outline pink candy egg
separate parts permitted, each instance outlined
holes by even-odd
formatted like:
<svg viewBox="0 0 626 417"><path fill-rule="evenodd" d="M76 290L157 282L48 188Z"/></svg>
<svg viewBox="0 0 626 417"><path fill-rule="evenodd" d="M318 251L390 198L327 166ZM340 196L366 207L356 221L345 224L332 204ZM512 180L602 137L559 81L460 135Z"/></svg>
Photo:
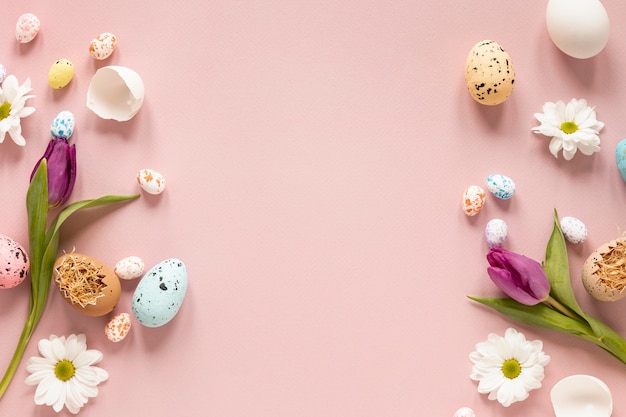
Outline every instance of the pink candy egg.
<svg viewBox="0 0 626 417"><path fill-rule="evenodd" d="M119 313L113 317L106 325L104 331L106 338L110 341L115 343L119 342L125 338L129 332L131 327L131 319L129 313Z"/></svg>
<svg viewBox="0 0 626 417"><path fill-rule="evenodd" d="M101 33L101 34L90 42L89 49L90 53L95 59L99 60L103 60L107 58L112 54L116 47L117 39L115 35L108 32Z"/></svg>
<svg viewBox="0 0 626 417"><path fill-rule="evenodd" d="M25 13L19 17L16 24L16 28L15 35L18 42L23 43L27 43L31 41L36 37L39 32L40 28L40 22L38 18L34 14L30 13Z"/></svg>
<svg viewBox="0 0 626 417"><path fill-rule="evenodd" d="M9 237L0 234L0 288L12 288L23 282L29 270L30 264L28 256L26 252L20 244Z"/></svg>

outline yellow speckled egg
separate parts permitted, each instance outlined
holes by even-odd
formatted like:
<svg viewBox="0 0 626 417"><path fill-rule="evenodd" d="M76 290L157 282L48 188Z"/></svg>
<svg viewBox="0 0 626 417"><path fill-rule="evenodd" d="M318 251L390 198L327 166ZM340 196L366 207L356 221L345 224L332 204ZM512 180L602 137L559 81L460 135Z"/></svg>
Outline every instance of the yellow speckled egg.
<svg viewBox="0 0 626 417"><path fill-rule="evenodd" d="M64 59L59 59L53 63L49 71L48 76L48 81L50 86L55 89L59 89L67 86L72 79L74 75L75 70L74 66L70 60Z"/></svg>
<svg viewBox="0 0 626 417"><path fill-rule="evenodd" d="M497 105L502 103L509 98L514 88L515 78L515 74L512 62L510 56L497 42L490 40L484 40L477 43L469 52L466 63L465 78L468 90L473 99L482 104L487 105Z"/></svg>

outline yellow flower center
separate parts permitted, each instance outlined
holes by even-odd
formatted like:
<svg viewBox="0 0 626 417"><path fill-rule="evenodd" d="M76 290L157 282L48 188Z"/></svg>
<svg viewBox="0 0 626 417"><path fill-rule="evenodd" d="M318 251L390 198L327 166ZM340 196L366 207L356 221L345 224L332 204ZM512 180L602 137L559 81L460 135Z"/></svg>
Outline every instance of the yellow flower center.
<svg viewBox="0 0 626 417"><path fill-rule="evenodd" d="M0 105L0 120L2 120L6 118L10 115L11 108L11 104L9 102L5 102Z"/></svg>
<svg viewBox="0 0 626 417"><path fill-rule="evenodd" d="M75 373L76 369L71 361L65 359L58 362L55 366L54 371L55 375L59 380L63 381L67 381L73 377Z"/></svg>
<svg viewBox="0 0 626 417"><path fill-rule="evenodd" d="M501 369L504 376L510 379L514 379L518 377L521 373L522 369L520 364L518 360L514 358L504 361Z"/></svg>
<svg viewBox="0 0 626 417"><path fill-rule="evenodd" d="M560 127L560 128L564 133L569 134L575 133L578 129L578 127L576 123L571 121L566 121L568 122L563 122Z"/></svg>

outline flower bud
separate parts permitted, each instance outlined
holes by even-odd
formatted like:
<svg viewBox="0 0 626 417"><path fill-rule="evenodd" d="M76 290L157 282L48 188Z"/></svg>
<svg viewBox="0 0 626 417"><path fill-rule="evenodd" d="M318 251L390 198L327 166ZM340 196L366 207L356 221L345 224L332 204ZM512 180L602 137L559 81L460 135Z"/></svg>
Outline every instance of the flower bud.
<svg viewBox="0 0 626 417"><path fill-rule="evenodd" d="M51 139L45 152L35 166L31 175L31 181L41 162L45 158L47 162L48 194L48 202L49 208L54 208L59 206L66 202L69 198L74 186L76 175L76 152L75 145L70 145L66 137L58 137Z"/></svg>

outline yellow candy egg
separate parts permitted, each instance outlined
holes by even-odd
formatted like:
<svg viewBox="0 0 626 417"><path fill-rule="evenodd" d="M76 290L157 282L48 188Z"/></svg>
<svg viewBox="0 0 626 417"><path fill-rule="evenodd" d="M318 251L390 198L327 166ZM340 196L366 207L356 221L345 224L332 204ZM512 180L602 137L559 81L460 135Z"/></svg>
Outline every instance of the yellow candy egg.
<svg viewBox="0 0 626 417"><path fill-rule="evenodd" d="M48 81L50 86L55 89L59 89L67 86L72 79L75 71L74 66L70 60L64 59L59 59L53 63L49 71L48 76Z"/></svg>
<svg viewBox="0 0 626 417"><path fill-rule="evenodd" d="M484 40L476 44L469 52L466 62L465 78L468 90L473 99L482 104L487 105L496 105L505 101L511 94L513 90L515 81L515 74L512 62L510 56L497 42L490 40Z"/></svg>

